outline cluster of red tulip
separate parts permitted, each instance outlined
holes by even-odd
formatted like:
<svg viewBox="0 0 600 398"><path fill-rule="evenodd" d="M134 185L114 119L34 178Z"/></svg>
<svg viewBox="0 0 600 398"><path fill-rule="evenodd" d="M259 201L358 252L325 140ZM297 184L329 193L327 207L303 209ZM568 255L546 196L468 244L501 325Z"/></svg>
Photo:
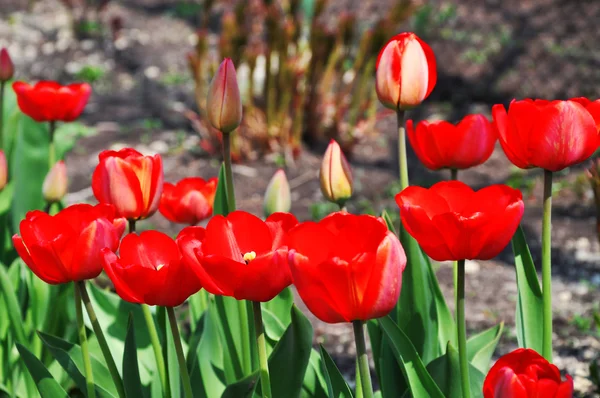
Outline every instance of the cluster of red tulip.
<svg viewBox="0 0 600 398"><path fill-rule="evenodd" d="M407 260L401 242L380 217L350 214L343 209L317 222L299 222L292 214L275 210L265 221L245 211L236 211L228 152L229 135L242 121L241 102L233 63L226 58L212 82L207 106L210 123L224 134L225 181L186 178L176 184L164 183L161 156L144 156L132 148L101 152L91 183L98 205L76 204L52 215L39 211L28 212L12 242L28 267L41 279L50 284L75 282L84 290L83 281L97 277L104 270L114 284L117 293L128 302L169 307L177 307L202 288L211 293L255 302L254 312L292 283L309 310L318 318L328 323L351 322L361 330L365 321L387 315L397 303ZM407 136L419 159L429 168L458 170L480 165L490 157L497 138L510 161L520 168L542 167L548 175L588 159L600 144L600 101L577 99L565 101L513 100L507 111L502 104L493 107L493 124L482 115L469 115L456 125L446 122L407 122ZM402 191L396 195L403 226L428 256L439 261L457 261L457 322L463 396L470 397L465 347L464 302L464 261L470 259L490 260L506 247L517 229L525 208L520 191L498 184L475 191L460 181L440 182L428 189L409 185L405 157L401 155ZM382 50L377 63L376 88L382 104L399 112L401 142L404 146L403 110L419 105L432 91L436 81L435 57L429 46L410 32L395 36ZM484 386L484 397L571 396L573 388L570 378L563 383L557 368L531 350L518 350L500 359L488 374ZM61 86L53 82L41 82L33 87L19 82L13 84L21 110L37 121L71 121L79 116L91 92L88 85ZM337 143L329 144L320 172L322 192L328 199L342 206L352 193L352 178L349 166ZM155 230L135 234L135 223L158 211L173 222L188 224L175 239ZM229 214L212 216L205 227L194 226L212 215L215 192L219 183L226 185ZM373 396L365 361L359 360L364 397ZM263 396L270 396L269 377L261 378ZM277 210L289 210L289 201L273 201ZM181 368L186 396L191 393ZM120 239L128 221L130 233ZM357 340L358 354L366 356ZM282 186L281 181L273 179L272 186ZM267 366L261 354L261 370Z"/></svg>

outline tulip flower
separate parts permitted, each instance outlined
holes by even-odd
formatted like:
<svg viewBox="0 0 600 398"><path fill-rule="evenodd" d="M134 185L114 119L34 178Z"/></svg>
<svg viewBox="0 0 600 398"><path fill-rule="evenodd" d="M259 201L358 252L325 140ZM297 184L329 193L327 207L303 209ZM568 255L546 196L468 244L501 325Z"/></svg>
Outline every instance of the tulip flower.
<svg viewBox="0 0 600 398"><path fill-rule="evenodd" d="M277 212L289 212L291 208L291 191L284 169L279 169L273 176L268 185L264 197L264 202L263 207L265 215L268 216Z"/></svg>
<svg viewBox="0 0 600 398"><path fill-rule="evenodd" d="M157 231L144 231L139 235L132 233L126 235L123 239L119 248L119 257L114 253L117 249L107 248L102 251L104 269L114 285L117 292L121 298L128 302L171 307L179 306L191 295L200 290L201 285L191 268L181 261L181 255L174 240L167 235Z"/></svg>
<svg viewBox="0 0 600 398"><path fill-rule="evenodd" d="M591 156L600 144L600 134L591 113L582 105L576 101L558 101L528 100L512 101L507 112L503 105L494 105L492 110L494 121L498 130L500 143L508 159L516 166L523 169L536 167L555 172L582 162Z"/></svg>
<svg viewBox="0 0 600 398"><path fill-rule="evenodd" d="M9 81L13 77L14 73L14 65L8 52L6 48L2 48L0 51L0 84Z"/></svg>
<svg viewBox="0 0 600 398"><path fill-rule="evenodd" d="M320 174L320 180L321 190L326 199L334 203L336 203L342 207L347 200L351 197L353 189L353 181L350 167L339 145L335 140L331 140L321 163Z"/></svg>
<svg viewBox="0 0 600 398"><path fill-rule="evenodd" d="M56 82L52 81L41 81L32 86L21 81L13 83L13 89L16 93L18 105L22 112L38 122L48 121L53 122L60 121L69 122L78 118L82 112L88 101L91 91L90 85L86 83L74 84L63 86Z"/></svg>
<svg viewBox="0 0 600 398"><path fill-rule="evenodd" d="M400 209L401 220L408 233L414 237L428 256L437 261L443 261L471 259L487 260L497 256L510 241L520 222L524 209L521 191L502 185L495 185L484 188L476 192L462 182L456 181L438 182L428 189L412 186L397 194L395 199Z"/></svg>
<svg viewBox="0 0 600 398"><path fill-rule="evenodd" d="M230 58L225 58L218 69L210 84L207 100L207 114L209 121L214 128L226 134L234 130L240 125L242 118L242 103L234 65Z"/></svg>
<svg viewBox="0 0 600 398"><path fill-rule="evenodd" d="M67 170L64 161L61 160L55 164L45 177L42 187L42 194L47 203L51 203L60 202L67 193Z"/></svg>
<svg viewBox="0 0 600 398"><path fill-rule="evenodd" d="M587 98L583 97L574 98L569 100L579 103L586 108L586 109L592 116L596 124L597 129L598 129L600 133L600 99L596 99L595 101L592 101Z"/></svg>
<svg viewBox="0 0 600 398"><path fill-rule="evenodd" d="M385 222L379 218L367 215L355 215L344 212L337 212L326 217L319 222L305 222L300 224L289 233L288 239L290 268L293 282L300 296L311 312L321 320L328 323L351 322L357 320L363 321L384 316L395 306L401 290L402 274L406 264L405 253L397 237L387 229Z"/></svg>
<svg viewBox="0 0 600 398"><path fill-rule="evenodd" d="M177 242L185 262L195 271L204 289L213 294L234 297L239 300L248 300L260 302L270 301L286 287L290 285L291 281L287 262L288 250L285 242L288 231L297 224L297 219L290 213L274 213L264 221L249 213L241 211L234 211L226 216L216 215L208 223L206 229L199 227L186 227L178 235Z"/></svg>
<svg viewBox="0 0 600 398"><path fill-rule="evenodd" d="M113 206L102 204L94 206L86 204L78 204L65 208L53 217L44 212L35 210L27 213L26 217L20 224L20 235L13 235L13 243L19 255L34 274L48 284L58 284L95 278L102 272L101 249L106 248L116 250L125 227L125 219L115 218L115 212Z"/></svg>
<svg viewBox="0 0 600 398"><path fill-rule="evenodd" d="M160 201L159 210L164 217L173 222L185 224L194 225L211 216L213 211L213 205L218 181L217 178L212 178L207 181L201 178L194 177L181 179L177 184L165 183Z"/></svg>
<svg viewBox="0 0 600 398"><path fill-rule="evenodd" d="M0 192L6 186L8 179L8 170L6 157L4 151L0 150Z"/></svg>
<svg viewBox="0 0 600 398"><path fill-rule="evenodd" d="M530 349L520 348L501 357L490 370L485 379L483 389L484 398L519 398L536 397L571 398L573 394L573 380L568 374L563 382L560 373L556 366L550 363L535 351Z"/></svg>
<svg viewBox="0 0 600 398"><path fill-rule="evenodd" d="M395 36L383 47L378 56L376 67L376 91L379 99L384 106L395 110L413 107L418 105L430 95L436 83L437 77L435 56L430 47L413 33L405 32Z"/></svg>
<svg viewBox="0 0 600 398"><path fill-rule="evenodd" d="M429 169L436 170L444 168L457 169L465 169L479 165L485 162L492 154L497 137L497 133L493 124L484 115L479 114L475 115L469 115L464 118L456 125L443 121L434 122L420 121L414 129L412 120L408 120L406 125L408 139L420 161Z"/></svg>
<svg viewBox="0 0 600 398"><path fill-rule="evenodd" d="M131 148L126 148L119 151L106 150L99 154L99 163L92 175L92 189L97 200L101 203L109 203L114 205L119 216L132 220L137 220L149 217L158 209L163 188L163 177L162 160L160 155L145 156Z"/></svg>

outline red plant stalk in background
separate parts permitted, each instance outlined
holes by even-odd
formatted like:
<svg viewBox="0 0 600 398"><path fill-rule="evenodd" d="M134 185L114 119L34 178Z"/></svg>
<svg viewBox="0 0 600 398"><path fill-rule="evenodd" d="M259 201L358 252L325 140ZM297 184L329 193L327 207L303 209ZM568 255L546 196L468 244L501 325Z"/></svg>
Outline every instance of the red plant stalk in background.
<svg viewBox="0 0 600 398"><path fill-rule="evenodd" d="M488 160L492 153L497 139L497 133L494 125L484 116L479 114L465 116L457 125L444 121L431 122L427 121L420 121L414 129L412 120L408 120L406 124L407 135L410 143L420 161L428 168L432 170L447 168L456 170L470 168L481 164Z"/></svg>
<svg viewBox="0 0 600 398"><path fill-rule="evenodd" d="M219 215L213 217L205 229L201 227L187 227L178 234L177 241L185 262L195 271L203 286L209 293L233 297L239 300L249 300L257 302L266 302L272 299L292 282L287 264L288 249L286 243L287 232L297 224L297 219L290 213L274 213L264 221L249 213L235 210L226 217Z"/></svg>
<svg viewBox="0 0 600 398"><path fill-rule="evenodd" d="M162 160L160 155L146 156L131 148L126 148L119 151L106 150L99 154L99 163L92 176L92 189L97 200L101 203L109 203L114 205L118 215L129 220L137 220L149 217L158 209L163 187L163 175Z"/></svg>
<svg viewBox="0 0 600 398"><path fill-rule="evenodd" d="M353 186L353 181L350 167L339 145L335 140L331 140L329 144L322 160L319 174L321 190L326 199L343 207L345 202L352 196Z"/></svg>
<svg viewBox="0 0 600 398"><path fill-rule="evenodd" d="M411 186L396 195L396 201L399 206L402 223L408 233L414 237L428 256L437 261L444 261L472 259L488 260L499 254L510 241L520 222L524 209L521 191L502 185L493 185L475 192L467 185L458 181L438 182L428 189L415 186Z"/></svg>
<svg viewBox="0 0 600 398"><path fill-rule="evenodd" d="M484 398L523 398L534 397L571 398L573 394L573 379L567 374L566 381L562 381L560 373L557 367L549 362L536 352L530 349L520 348L500 358L490 370L485 379L483 388Z"/></svg>
<svg viewBox="0 0 600 398"><path fill-rule="evenodd" d="M119 245L119 240L125 228L126 223L124 219L115 217L115 211L113 206L102 204L94 206L86 204L78 204L65 208L53 217L42 211L30 211L20 225L20 235L14 235L12 239L18 254L29 268L43 281L50 284L58 284L95 278L102 272L101 252L103 248L117 249Z"/></svg>
<svg viewBox="0 0 600 398"><path fill-rule="evenodd" d="M8 81L13 78L14 72L14 65L8 52L6 48L2 48L0 51L0 83L4 83Z"/></svg>
<svg viewBox="0 0 600 398"><path fill-rule="evenodd" d="M376 90L379 99L384 106L394 110L410 108L419 105L430 95L437 81L436 63L434 54L429 45L410 32L404 32L393 37L382 49L379 54L376 65Z"/></svg>
<svg viewBox="0 0 600 398"><path fill-rule="evenodd" d="M387 315L395 305L400 293L402 282L402 273L406 264L405 253L397 237L387 229L385 222L379 218L367 215L355 215L344 212L337 212L326 217L319 222L304 222L300 224L289 233L289 261L293 282L300 296L311 312L324 322L333 323L359 321L363 321Z"/></svg>
<svg viewBox="0 0 600 398"><path fill-rule="evenodd" d="M114 285L119 296L128 302L171 307L179 306L191 295L200 290L201 285L191 268L181 261L181 255L174 240L167 235L157 231L144 231L139 235L132 233L126 235L123 239L119 248L119 257L114 253L117 249L107 248L102 251L104 269Z"/></svg>
<svg viewBox="0 0 600 398"><path fill-rule="evenodd" d="M211 216L213 211L213 205L218 181L217 178L212 178L207 181L198 177L192 177L180 180L177 184L165 183L160 201L159 210L164 217L173 222L191 225L194 225Z"/></svg>
<svg viewBox="0 0 600 398"><path fill-rule="evenodd" d="M86 83L77 83L63 86L54 81L41 81L32 86L21 81L13 83L13 88L16 94L19 107L21 111L33 119L38 122L48 121L52 122L57 121L69 122L78 118L83 110L88 101L91 91L90 85Z"/></svg>
<svg viewBox="0 0 600 398"><path fill-rule="evenodd" d="M516 166L523 169L537 167L550 171L555 172L582 162L591 156L600 144L600 134L593 116L579 101L557 101L535 100L526 99L519 101L513 100L510 104L507 112L503 105L494 105L492 113L499 135L499 140L508 159Z"/></svg>

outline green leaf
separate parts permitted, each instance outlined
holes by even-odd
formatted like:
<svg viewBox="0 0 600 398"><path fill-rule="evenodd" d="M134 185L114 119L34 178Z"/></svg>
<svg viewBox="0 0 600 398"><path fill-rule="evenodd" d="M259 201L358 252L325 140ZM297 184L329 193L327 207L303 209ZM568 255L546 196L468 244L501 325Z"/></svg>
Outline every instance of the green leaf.
<svg viewBox="0 0 600 398"><path fill-rule="evenodd" d="M240 324L240 306L237 300L231 297L215 296L213 305L216 310L219 328L219 332L223 350L223 358L224 368L227 384L234 382L243 378L244 374L242 367L242 347L241 338L250 338L247 336L242 336L242 331Z"/></svg>
<svg viewBox="0 0 600 398"><path fill-rule="evenodd" d="M123 381L126 395L129 397L143 397L144 394L139 374L139 370L137 354L137 349L135 339L135 332L133 318L133 313L130 313L128 321L127 331L124 348L123 363Z"/></svg>
<svg viewBox="0 0 600 398"><path fill-rule="evenodd" d="M460 371L459 356L458 351L454 348L452 344L448 343L445 354L435 359L427 365L427 370L436 382L438 386L447 398L463 398ZM471 398L477 398L482 397L482 388L485 375L469 363L469 379L471 391Z"/></svg>
<svg viewBox="0 0 600 398"><path fill-rule="evenodd" d="M222 215L226 216L229 212L227 203L226 186L226 180L225 173L224 164L222 164L219 171L218 183L214 200L213 211L213 215Z"/></svg>
<svg viewBox="0 0 600 398"><path fill-rule="evenodd" d="M313 348L310 355L309 364L304 377L303 388L301 395L302 397L321 398L327 398L328 396L326 384L321 355Z"/></svg>
<svg viewBox="0 0 600 398"><path fill-rule="evenodd" d="M4 297L4 302L8 311L8 316L12 330L17 342L23 344L27 344L26 335L23 326L23 321L18 299L16 295L16 290L13 285L4 265L0 263L0 294Z"/></svg>
<svg viewBox="0 0 600 398"><path fill-rule="evenodd" d="M35 357L26 347L18 343L17 342L16 346L26 366L35 382L37 388L42 398L59 398L61 397L68 398L68 394L63 389L56 381L40 360Z"/></svg>
<svg viewBox="0 0 600 398"><path fill-rule="evenodd" d="M382 328L387 339L409 385L412 393L414 397L444 398L444 396L426 369L415 348L409 338L394 322L389 316L379 319L379 323Z"/></svg>
<svg viewBox="0 0 600 398"><path fill-rule="evenodd" d="M66 154L72 149L80 138L92 136L96 133L96 129L86 126L79 122L75 121L75 122L64 123L58 124L55 133L55 146L57 159L63 159Z"/></svg>
<svg viewBox="0 0 600 398"><path fill-rule="evenodd" d="M39 337L55 359L69 375L81 391L86 391L87 388L81 349L79 345L73 344L58 337L49 335L42 332L38 332ZM117 397L117 392L108 370L103 363L98 360L93 356L91 356L92 370L96 387L96 391L99 397Z"/></svg>
<svg viewBox="0 0 600 398"><path fill-rule="evenodd" d="M221 396L221 398L251 398L254 394L258 381L260 372L256 371L248 376L234 383L229 384Z"/></svg>
<svg viewBox="0 0 600 398"><path fill-rule="evenodd" d="M522 229L519 227L512 239L512 246L515 258L516 275L518 291L516 314L515 322L519 347L533 349L538 352L542 352L543 330L543 302L542 293L533 261Z"/></svg>
<svg viewBox="0 0 600 398"><path fill-rule="evenodd" d="M14 184L10 180L0 192L0 214L6 213L10 209L12 201L14 190Z"/></svg>
<svg viewBox="0 0 600 398"><path fill-rule="evenodd" d="M384 396L399 397L407 388L407 384L403 377L397 377L401 372L400 367L390 347L388 340L384 338L382 329L381 329L377 320L374 319L367 322L367 328L369 335L376 374L379 382L380 387Z"/></svg>
<svg viewBox="0 0 600 398"><path fill-rule="evenodd" d="M392 219L389 214L386 210L383 210L382 213L381 217L384 219L387 225L388 230L397 235L397 232Z"/></svg>
<svg viewBox="0 0 600 398"><path fill-rule="evenodd" d="M322 366L328 390L328 398L352 398L353 396L351 391L345 380L334 362L323 346L320 344L320 353L322 361Z"/></svg>
<svg viewBox="0 0 600 398"><path fill-rule="evenodd" d="M287 328L291 321L291 308L293 304L293 294L290 288L286 288L274 298L268 302L262 304L263 319L266 335L270 340L275 342L279 340Z"/></svg>
<svg viewBox="0 0 600 398"><path fill-rule="evenodd" d="M470 363L484 374L488 372L491 360L496 347L502 334L504 324L502 321L501 323L485 331L479 333L469 338L467 342L467 356Z"/></svg>
<svg viewBox="0 0 600 398"><path fill-rule="evenodd" d="M429 257L422 251L422 255L427 267L427 272L429 279L430 288L433 295L435 306L435 312L437 316L438 336L438 348L446 347L449 341L454 346L458 345L456 324L452 315L448 307L444 296L441 290L436 276L433 270ZM438 351L440 355L443 352Z"/></svg>
<svg viewBox="0 0 600 398"><path fill-rule="evenodd" d="M202 316L205 312L207 308L209 298L209 294L203 289L195 294L189 297L188 302L190 310L190 324L192 332L193 332L196 326L200 324L199 322Z"/></svg>
<svg viewBox="0 0 600 398"><path fill-rule="evenodd" d="M209 305L209 311L201 318L202 326L197 327L195 333L201 332L199 338L193 336L190 340L190 346L188 356L188 368L190 372L194 397L200 397L204 398L219 397L225 389L225 385L222 380L222 374L224 353L219 336L218 324L219 322L217 313L214 305ZM194 345L195 340L198 339L198 343Z"/></svg>
<svg viewBox="0 0 600 398"><path fill-rule="evenodd" d="M169 379L169 383L172 397L180 397L181 395L182 386L181 381L177 355L173 335L170 330L170 326L167 317L163 317L165 318L160 320L165 322L164 331L165 329L166 343L166 353L165 357L167 370L167 375Z"/></svg>

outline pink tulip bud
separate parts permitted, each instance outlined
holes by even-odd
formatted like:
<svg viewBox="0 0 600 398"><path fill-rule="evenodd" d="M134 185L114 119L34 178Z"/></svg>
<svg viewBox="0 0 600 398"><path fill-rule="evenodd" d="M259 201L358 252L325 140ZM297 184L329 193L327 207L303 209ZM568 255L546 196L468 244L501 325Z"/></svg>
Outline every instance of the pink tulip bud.
<svg viewBox="0 0 600 398"><path fill-rule="evenodd" d="M8 172L6 156L5 157L4 151L0 150L0 192L6 186L8 178Z"/></svg>
<svg viewBox="0 0 600 398"><path fill-rule="evenodd" d="M335 140L331 140L323 158L320 170L320 178L321 190L324 196L330 201L338 204L341 206L351 197L353 188L353 181L350 167L339 145Z"/></svg>
<svg viewBox="0 0 600 398"><path fill-rule="evenodd" d="M428 45L411 32L406 32L394 36L383 48L379 54L376 66L376 91L379 99L384 106L393 109L403 109L419 105L430 94L434 87L437 79L436 64L434 53Z"/></svg>
<svg viewBox="0 0 600 398"><path fill-rule="evenodd" d="M54 164L54 165L47 174L43 183L42 190L43 196L46 201L50 203L58 202L63 199L67 192L67 173L65 163L61 160Z"/></svg>
<svg viewBox="0 0 600 398"><path fill-rule="evenodd" d="M219 67L217 72L210 84L207 101L207 110L208 118L212 126L223 133L229 133L234 130L240 125L242 118L242 105L239 88L237 81L235 69L232 60L226 57Z"/></svg>
<svg viewBox="0 0 600 398"><path fill-rule="evenodd" d="M266 218L267 217L276 212L289 212L291 208L291 190L285 173L283 169L279 169L273 176L267 187L264 198L264 205L263 207Z"/></svg>
<svg viewBox="0 0 600 398"><path fill-rule="evenodd" d="M14 73L14 66L12 61L6 48L2 48L0 51L0 82L5 82L9 80L13 77Z"/></svg>

